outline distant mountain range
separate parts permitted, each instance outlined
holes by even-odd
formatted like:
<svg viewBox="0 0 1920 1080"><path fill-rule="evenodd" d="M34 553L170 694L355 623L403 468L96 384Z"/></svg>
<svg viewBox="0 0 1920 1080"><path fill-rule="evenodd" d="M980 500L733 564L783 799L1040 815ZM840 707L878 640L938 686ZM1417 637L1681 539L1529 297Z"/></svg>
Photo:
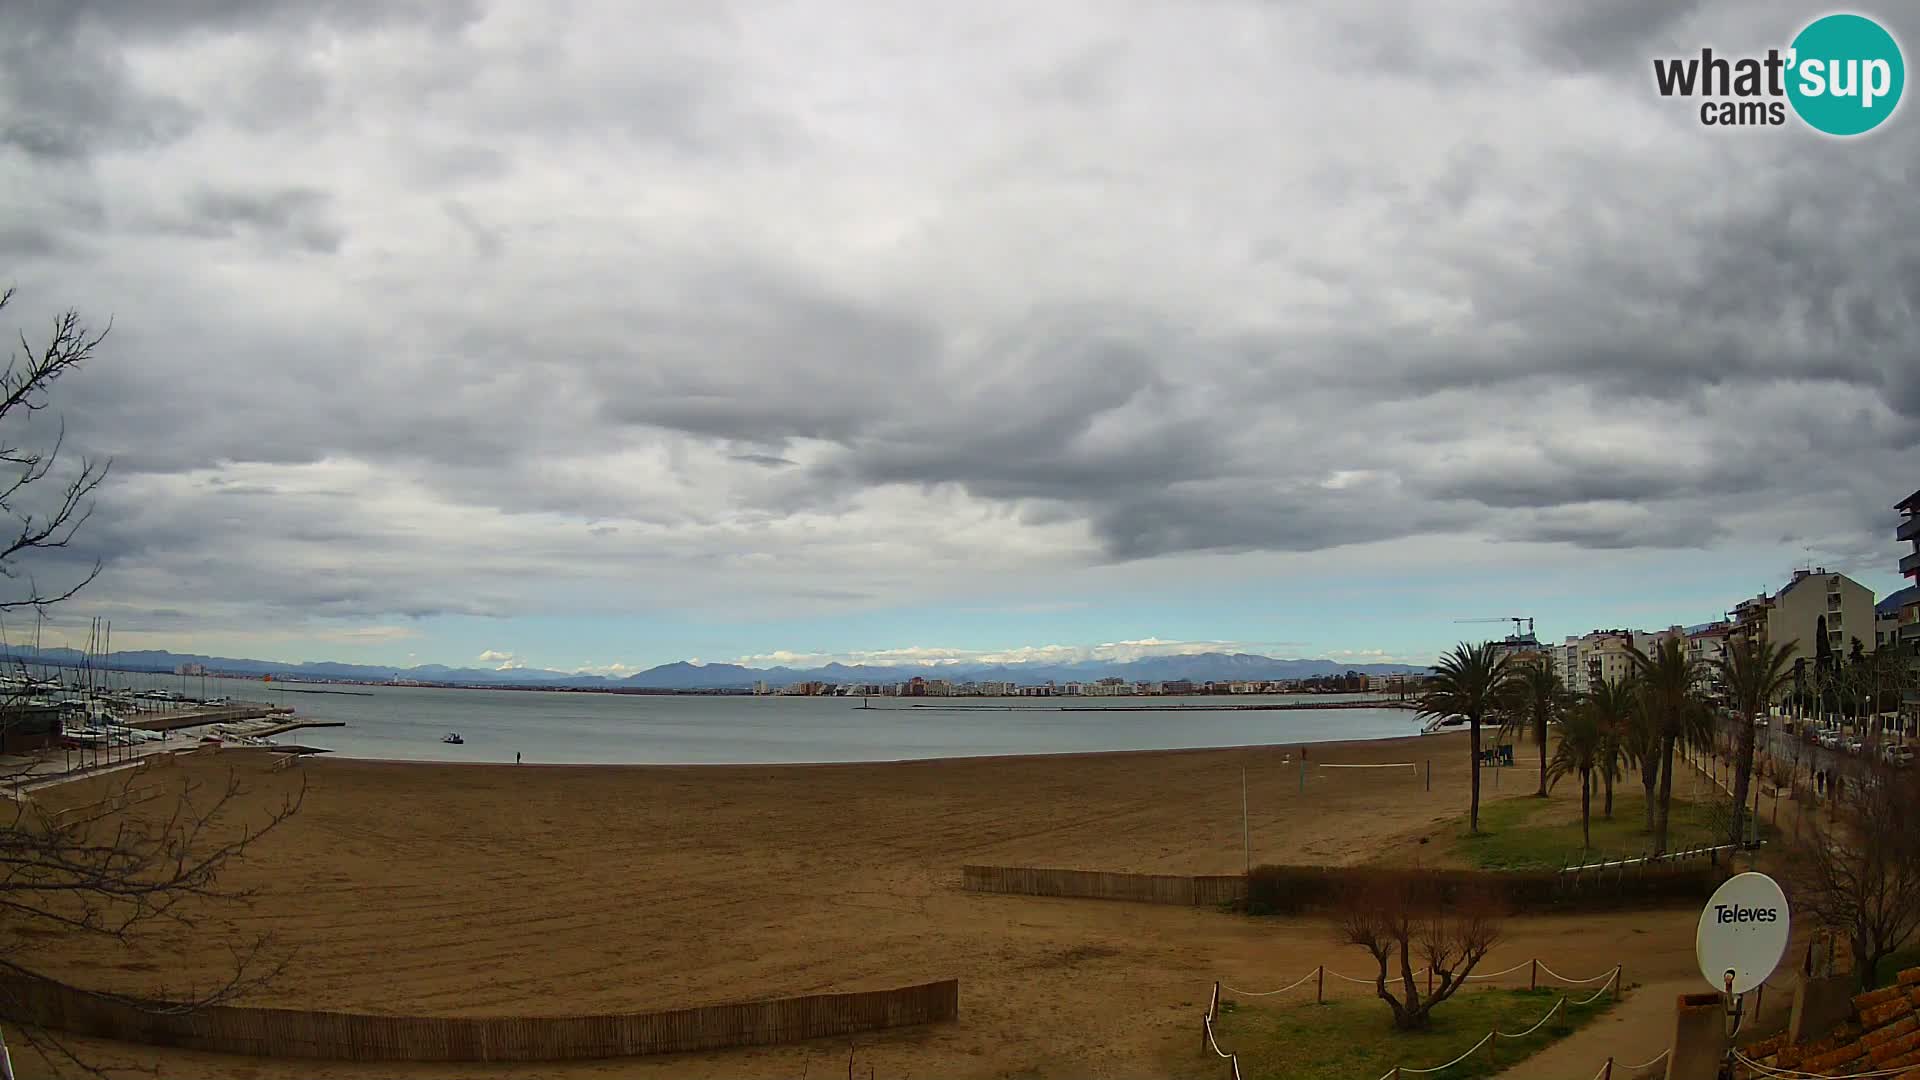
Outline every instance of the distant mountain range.
<svg viewBox="0 0 1920 1080"><path fill-rule="evenodd" d="M1369 675L1423 671L1423 667L1398 664L1344 664L1324 659L1285 659L1242 653L1217 653L1148 657L1130 661L1083 661L1068 663L958 664L894 666L828 664L817 668L754 668L732 664L668 663L622 678L525 668L491 669L424 665L407 668L328 662L289 663L143 650L114 652L108 661L96 656L94 665L118 670L173 673L181 665L200 664L211 674L272 677L289 680L384 682L396 679L466 685L519 686L537 685L674 690L747 689L764 680L771 688L809 680L841 684L896 683L916 677L978 682L1057 683L1095 681L1116 676L1136 683L1187 679L1195 682L1298 679L1356 671ZM9 661L78 668L86 663L85 653L65 648L38 650L18 646L8 651Z"/></svg>

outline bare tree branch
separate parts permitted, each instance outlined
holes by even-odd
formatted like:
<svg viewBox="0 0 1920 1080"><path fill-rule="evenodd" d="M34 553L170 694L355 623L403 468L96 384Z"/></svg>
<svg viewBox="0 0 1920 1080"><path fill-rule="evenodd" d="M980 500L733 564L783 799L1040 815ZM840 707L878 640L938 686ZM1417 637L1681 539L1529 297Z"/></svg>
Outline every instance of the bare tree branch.
<svg viewBox="0 0 1920 1080"><path fill-rule="evenodd" d="M1434 874L1416 870L1374 877L1348 895L1332 917L1336 940L1363 948L1376 962L1375 992L1392 1010L1396 1030L1417 1030L1429 1027L1431 1010L1454 995L1501 937L1498 899L1488 890L1467 887L1446 898ZM1416 957L1432 975L1429 992L1423 997L1414 966ZM1400 982L1398 995L1389 986L1392 977ZM1389 969L1397 959L1398 972L1390 976Z"/></svg>
<svg viewBox="0 0 1920 1080"><path fill-rule="evenodd" d="M39 929L133 946L146 931L188 927L221 907L251 903L252 891L224 886L221 875L253 845L299 812L307 789L304 781L261 821L244 822L241 781L231 771L217 787L170 774L158 780L144 767L107 780L104 799L56 810L16 790L30 770L11 770L11 807L0 807L0 926ZM0 580L24 582L25 588L0 597L0 612L29 607L38 614L73 597L101 574L100 561L64 588L42 589L26 561L36 554L68 547L93 514L95 492L106 478L111 464L82 457L75 467L63 467L64 423L49 441L36 447L0 434ZM48 407L54 384L92 358L112 328L93 331L70 309L56 317L44 345L36 348L23 333L0 375L0 427L12 416L18 422ZM228 944L232 965L215 986L178 1000L158 1001L91 990L81 992L158 1014L186 1013L234 1001L281 974L289 959L264 936ZM17 989L50 979L22 955L0 955L0 1016L33 1018ZM53 1033L31 1026L11 1026L35 1049L99 1077L132 1070L89 1063ZM34 684L26 679L28 691L8 692L0 706L0 734ZM0 291L0 309L12 300L13 290Z"/></svg>
<svg viewBox="0 0 1920 1080"><path fill-rule="evenodd" d="M1792 849L1787 881L1797 907L1849 942L1854 968L1864 989L1876 986L1878 964L1920 932L1920 775L1855 761L1835 771L1835 789L1825 815L1804 815L1808 820Z"/></svg>

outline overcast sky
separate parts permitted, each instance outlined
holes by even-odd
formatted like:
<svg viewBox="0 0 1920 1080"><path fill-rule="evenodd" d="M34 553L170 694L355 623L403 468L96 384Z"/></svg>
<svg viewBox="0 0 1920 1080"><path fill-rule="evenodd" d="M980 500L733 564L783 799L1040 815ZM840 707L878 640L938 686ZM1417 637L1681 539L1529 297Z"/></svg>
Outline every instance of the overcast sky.
<svg viewBox="0 0 1920 1080"><path fill-rule="evenodd" d="M994 654L1241 647L1283 655L1425 660L1461 636L1502 630L1454 618L1536 615L1542 635L1708 620L1811 559L1894 590L1893 503L1920 485L1920 209L1914 104L1862 139L1828 140L1800 126L1718 131L1652 89L1653 56L1780 47L1825 6L1793 3L1301 3L672 4L343 0L6 0L0 47L0 280L19 287L0 328L36 336L66 306L115 328L97 361L58 388L69 452L113 457L113 476L70 555L106 566L60 626L112 617L116 645L274 658L625 670L667 661ZM1895 35L1920 43L1909 8L1881 5Z"/></svg>

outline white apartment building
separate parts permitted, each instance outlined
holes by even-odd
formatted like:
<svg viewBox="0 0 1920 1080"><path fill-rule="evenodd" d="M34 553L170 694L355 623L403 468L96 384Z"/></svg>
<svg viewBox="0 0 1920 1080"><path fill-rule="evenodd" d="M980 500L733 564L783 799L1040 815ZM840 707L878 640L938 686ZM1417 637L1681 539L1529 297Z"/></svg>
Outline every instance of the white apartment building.
<svg viewBox="0 0 1920 1080"><path fill-rule="evenodd" d="M1578 693L1588 693L1599 684L1628 678L1633 670L1630 647L1650 653L1660 635L1643 631L1623 629L1595 630L1579 637L1568 636L1558 650L1562 677L1568 689Z"/></svg>

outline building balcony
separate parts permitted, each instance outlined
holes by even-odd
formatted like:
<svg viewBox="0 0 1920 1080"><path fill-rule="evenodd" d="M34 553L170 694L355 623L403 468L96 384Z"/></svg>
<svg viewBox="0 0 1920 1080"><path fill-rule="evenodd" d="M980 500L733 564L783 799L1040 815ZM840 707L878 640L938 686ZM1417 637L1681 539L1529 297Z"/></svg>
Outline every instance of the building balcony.
<svg viewBox="0 0 1920 1080"><path fill-rule="evenodd" d="M1898 527L1895 538L1900 541L1908 541L1920 539L1920 512L1905 518Z"/></svg>
<svg viewBox="0 0 1920 1080"><path fill-rule="evenodd" d="M1900 573L1904 576L1914 576L1920 573L1920 551L1917 551L1901 559L1898 565Z"/></svg>

